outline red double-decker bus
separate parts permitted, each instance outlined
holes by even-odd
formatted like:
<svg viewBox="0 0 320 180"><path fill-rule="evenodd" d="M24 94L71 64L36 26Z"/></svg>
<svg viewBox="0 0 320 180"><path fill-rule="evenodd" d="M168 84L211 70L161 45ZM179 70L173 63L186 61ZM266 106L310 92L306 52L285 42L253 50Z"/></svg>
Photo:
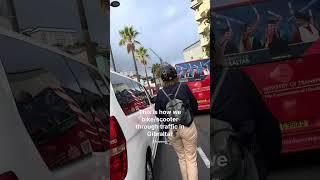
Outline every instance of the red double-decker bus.
<svg viewBox="0 0 320 180"><path fill-rule="evenodd" d="M181 63L175 65L176 69L180 82L185 82L189 87L198 101L198 109L201 110L205 110L210 108L210 60L208 59L203 59L201 60L197 60Z"/></svg>
<svg viewBox="0 0 320 180"><path fill-rule="evenodd" d="M320 10L320 1L314 0L285 0L281 1L271 0L216 0L212 5L212 10L213 26L215 32L216 42L220 44L224 51L226 63L231 66L239 66L248 74L253 81L260 92L269 108L275 116L279 119L283 136L283 153L300 151L320 148L320 99L320 73L319 69L320 65L320 42L319 38Z"/></svg>

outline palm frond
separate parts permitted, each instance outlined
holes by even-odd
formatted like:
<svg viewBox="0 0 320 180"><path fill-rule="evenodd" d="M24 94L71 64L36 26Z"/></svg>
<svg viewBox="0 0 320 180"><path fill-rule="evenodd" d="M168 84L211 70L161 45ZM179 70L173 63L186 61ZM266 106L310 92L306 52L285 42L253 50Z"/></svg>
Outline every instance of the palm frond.
<svg viewBox="0 0 320 180"><path fill-rule="evenodd" d="M120 46L124 46L126 43L125 39L121 39L119 42L119 44Z"/></svg>
<svg viewBox="0 0 320 180"><path fill-rule="evenodd" d="M136 40L132 41L136 44L142 45L140 44L142 43Z"/></svg>
<svg viewBox="0 0 320 180"><path fill-rule="evenodd" d="M146 65L147 65L147 58L148 60L150 56L148 56L150 55L146 52L149 51L142 46L141 46L135 50L137 58L141 64Z"/></svg>
<svg viewBox="0 0 320 180"><path fill-rule="evenodd" d="M124 30L120 30L119 33L122 37L125 33Z"/></svg>
<svg viewBox="0 0 320 180"><path fill-rule="evenodd" d="M122 30L119 31L120 37L121 35L121 40L119 41L119 45L122 46L126 45L127 51L128 53L136 51L135 50L135 45L138 44L142 44L134 38L140 33L136 31L132 25L129 26L124 26Z"/></svg>

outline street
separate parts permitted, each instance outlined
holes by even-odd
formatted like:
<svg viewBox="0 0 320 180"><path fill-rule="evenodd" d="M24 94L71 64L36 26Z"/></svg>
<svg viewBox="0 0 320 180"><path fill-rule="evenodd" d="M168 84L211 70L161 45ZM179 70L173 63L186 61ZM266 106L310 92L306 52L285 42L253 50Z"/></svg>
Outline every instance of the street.
<svg viewBox="0 0 320 180"><path fill-rule="evenodd" d="M274 168L268 180L303 180L301 179L310 180L319 180L320 178L320 152L319 150L317 151L312 151L297 153L295 153L287 155L281 157L279 163L277 163L277 167Z"/></svg>
<svg viewBox="0 0 320 180"><path fill-rule="evenodd" d="M198 151L197 149L198 169L199 179L210 179L209 169L210 165L209 164L210 146L210 119L209 112L202 112L194 116L194 121L196 125L198 132ZM179 167L178 162L177 156L172 146L164 144L159 144L156 158L154 164L154 174L155 180L161 180L165 179L170 180L182 180L181 175Z"/></svg>
<svg viewBox="0 0 320 180"><path fill-rule="evenodd" d="M287 155L282 155L276 165L272 170L270 176L267 180L303 180L301 179L310 180L319 180L320 176L320 150L316 151L312 151L296 153L292 153ZM172 179L181 180L181 176L178 163L177 157L173 148L169 145L163 144L159 144L158 149L157 155L154 164L154 172L155 180ZM210 131L209 126L210 128L209 113L201 113L195 116L195 121L198 131L198 146L204 151L205 156L209 157L210 150L209 148L210 142L209 133ZM209 179L209 168L207 168L205 162L200 154L198 148L198 161L199 179Z"/></svg>

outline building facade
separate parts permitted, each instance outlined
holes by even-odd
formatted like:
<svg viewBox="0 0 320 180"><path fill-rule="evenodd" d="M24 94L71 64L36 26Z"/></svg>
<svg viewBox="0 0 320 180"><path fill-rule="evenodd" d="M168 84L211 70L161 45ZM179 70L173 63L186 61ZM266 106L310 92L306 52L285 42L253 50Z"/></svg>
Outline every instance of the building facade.
<svg viewBox="0 0 320 180"><path fill-rule="evenodd" d="M45 1L51 1L49 0L45 0L40 3L35 2L31 2L7 0L0 0L0 28L14 31L29 36L36 41L58 48L74 56L84 63L90 63L98 68L108 76L109 68L110 38L109 40L110 14L110 5L109 1L102 0L94 1L76 1L81 3L76 3L72 1L59 1L52 7L47 7ZM52 15L57 18L66 16L70 21L69 25L57 27L56 21L53 21ZM42 17L30 22L23 22L27 19L23 16L29 16L30 11L33 16ZM60 11L62 5L71 8L66 8ZM34 9L46 9L43 11L34 11ZM55 16L55 12L59 12L59 16ZM88 38L84 38L86 34L90 34ZM74 22L79 22L79 24L75 24ZM82 30L78 30L80 26ZM78 16L73 15L78 14Z"/></svg>
<svg viewBox="0 0 320 180"><path fill-rule="evenodd" d="M203 51L201 44L201 41L199 40L195 42L187 47L183 50L184 60L187 62L193 60L201 59L206 57L206 55Z"/></svg>
<svg viewBox="0 0 320 180"><path fill-rule="evenodd" d="M200 35L200 43L202 50L206 57L208 56L209 49L210 29L210 22L209 18L210 6L210 1L208 0L191 0L191 9L193 9L195 13L195 20L197 21L198 27L198 32Z"/></svg>
<svg viewBox="0 0 320 180"><path fill-rule="evenodd" d="M55 46L64 47L71 46L77 43L78 39L76 35L77 31L70 29L55 28L43 27L38 27L34 28L30 28L26 29L21 32L22 33L31 37L35 40L48 45Z"/></svg>

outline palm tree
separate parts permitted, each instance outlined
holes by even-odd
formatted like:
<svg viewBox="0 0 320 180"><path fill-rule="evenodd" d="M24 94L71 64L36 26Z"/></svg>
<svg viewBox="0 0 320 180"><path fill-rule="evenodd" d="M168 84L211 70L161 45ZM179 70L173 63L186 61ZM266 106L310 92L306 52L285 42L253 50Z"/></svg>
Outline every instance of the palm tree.
<svg viewBox="0 0 320 180"><path fill-rule="evenodd" d="M161 78L160 77L160 64L156 63L157 64L153 64L151 70L153 74L153 76L157 90L159 90L159 85L157 83L157 79Z"/></svg>
<svg viewBox="0 0 320 180"><path fill-rule="evenodd" d="M140 44L136 39L136 38L139 33L132 27L134 26L125 26L121 31L120 29L119 33L122 39L120 40L119 45L121 46L125 46L125 44L127 48L127 52L130 53L131 51L133 59L136 73L137 79L139 83L140 81L140 75L139 75L137 66L135 56L135 46L136 44Z"/></svg>
<svg viewBox="0 0 320 180"><path fill-rule="evenodd" d="M140 47L139 48L135 50L137 59L141 62L140 63L144 65L145 74L147 83L148 84L148 88L151 95L151 93L150 84L148 80L147 69L147 59L150 57L147 51L149 51L142 46Z"/></svg>
<svg viewBox="0 0 320 180"><path fill-rule="evenodd" d="M156 78L160 78L160 64L156 63L157 64L153 64L152 67L152 72L155 76Z"/></svg>

